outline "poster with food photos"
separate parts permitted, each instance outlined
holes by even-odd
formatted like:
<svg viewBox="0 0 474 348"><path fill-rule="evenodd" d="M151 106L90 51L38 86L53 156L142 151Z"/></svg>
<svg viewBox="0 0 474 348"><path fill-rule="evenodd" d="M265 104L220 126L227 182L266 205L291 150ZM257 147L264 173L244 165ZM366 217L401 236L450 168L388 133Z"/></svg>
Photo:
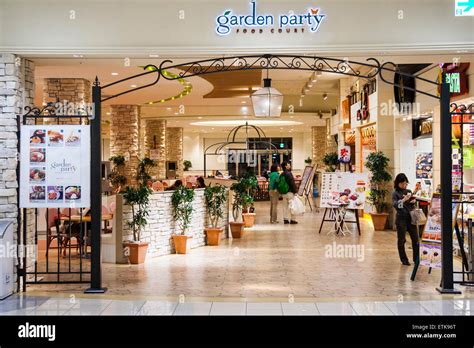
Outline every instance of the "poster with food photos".
<svg viewBox="0 0 474 348"><path fill-rule="evenodd" d="M441 243L442 238L441 217L441 196L439 193L435 193L432 198L428 212L426 224L424 226L422 236L422 241L432 243ZM452 232L454 229L454 223L456 220L459 208L459 203L452 203L452 217L453 225L451 228ZM453 195L453 199L459 199L459 195Z"/></svg>
<svg viewBox="0 0 474 348"><path fill-rule="evenodd" d="M43 207L58 208L77 208L90 207L90 127L81 125L23 125L21 129L21 135L20 192L20 208L39 208Z"/></svg>
<svg viewBox="0 0 474 348"><path fill-rule="evenodd" d="M341 172L339 173L323 173L321 188L321 192L320 207L327 208L332 207L337 204L341 204L345 205L347 209L363 209L365 204L366 197L366 193L368 189L368 175L365 173L357 173Z"/></svg>
<svg viewBox="0 0 474 348"><path fill-rule="evenodd" d="M415 162L416 168L416 179L432 179L433 165L433 156L431 152L418 152L420 153L416 153L416 164Z"/></svg>
<svg viewBox="0 0 474 348"><path fill-rule="evenodd" d="M422 242L420 245L420 265L433 268L441 268L441 244L425 243Z"/></svg>

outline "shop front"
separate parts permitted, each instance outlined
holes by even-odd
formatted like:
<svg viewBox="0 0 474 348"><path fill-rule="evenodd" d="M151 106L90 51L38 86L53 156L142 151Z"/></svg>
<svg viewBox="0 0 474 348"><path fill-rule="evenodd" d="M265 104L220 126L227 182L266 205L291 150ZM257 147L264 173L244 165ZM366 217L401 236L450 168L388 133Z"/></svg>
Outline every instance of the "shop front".
<svg viewBox="0 0 474 348"><path fill-rule="evenodd" d="M459 218L452 214L452 192L466 193L471 183L471 119L454 115L451 123L450 103L473 104L468 82L472 82L472 54L462 52L472 46L468 22L430 12L433 22L442 21L460 36L458 44L453 44L448 30L434 35L436 24L414 35L417 23L404 14L422 10L421 4L405 1L401 10L389 1L339 5L328 1L312 7L303 1L288 4L265 1L222 3L215 1L200 4L175 2L162 7L160 1L138 14L131 3L105 11L96 4L78 4L65 19L59 6L45 14L60 20L27 37L20 29L25 18L13 1L5 4L12 17L4 19L9 32L0 48L5 84L18 81L5 96L3 112L11 122L0 125L8 149L2 174L3 182L0 219L15 219L18 244L34 243L38 248L36 258L18 257L17 290L46 290L69 282L90 293L129 291L147 295L177 296L186 289L179 277L202 281L202 291L189 286L189 292L200 296L269 296L295 292L307 298L340 291L343 296L373 296L377 284L395 281L398 262L392 216L388 218L386 232L376 231L366 213L380 213L369 201L369 183L375 173L366 165L380 152L387 159L390 176L405 172L411 185L420 184L417 200L429 216L431 196L440 189L444 198L440 204L441 239L436 246L443 260L430 276L418 270L418 284L410 282L411 269L401 269L403 280L386 296L394 296L398 286L424 296L442 279L441 293L454 293L453 271L465 264L450 254L458 239L450 228ZM273 247L286 261L289 249L312 282L332 280L302 265L299 260L318 248L311 259L344 278L347 267L369 274L356 292L345 291L337 281L333 288L309 290L295 274L295 286L271 286L281 275L271 264ZM270 224L269 171L287 162L291 165L297 193L307 206L303 217L280 217L280 224ZM369 249L379 244L390 251L389 259L397 262L396 266L383 264L383 249L374 255L364 254L370 262L353 263L352 257L331 258L319 250L333 243ZM352 188L337 195L349 201L323 207L322 186L332 170L335 178ZM137 270L152 269L171 274L156 278L169 283L154 293L151 274L138 279L123 268L129 264ZM462 203L460 228L467 237L469 205ZM290 221L299 220L293 234L310 247L308 252L297 239L283 243L276 234L292 239ZM236 277L243 272L243 281L208 275L213 268ZM356 229L344 230L345 211L357 221ZM439 61L448 61L455 50L464 64L439 65ZM80 106L68 113L56 107L65 100ZM317 232L327 214L335 213L327 230ZM210 284L222 282L239 283L213 292ZM262 286L246 272L251 269L262 274ZM355 18L380 18L381 9L389 13L376 23ZM393 215L388 188L384 203L390 203L383 213ZM359 35L350 38L339 33L352 32L356 22ZM183 236L186 256L177 250ZM281 191L284 201L277 201L280 212L288 193ZM266 257L251 256L254 246ZM217 239L212 239L210 229L220 229ZM112 30L106 39L94 33ZM22 153L17 176L15 157ZM19 133L19 151L12 145ZM159 12L163 17L158 24L153 16ZM63 42L70 32L75 42ZM24 111L23 106L44 105ZM353 13L353 21L340 13ZM132 25L126 28L119 24L125 20ZM451 189L458 178L459 190ZM33 10L38 3L26 1ZM259 107L262 94L267 103ZM19 127L13 121L20 115ZM455 162L457 153L463 164Z"/></svg>

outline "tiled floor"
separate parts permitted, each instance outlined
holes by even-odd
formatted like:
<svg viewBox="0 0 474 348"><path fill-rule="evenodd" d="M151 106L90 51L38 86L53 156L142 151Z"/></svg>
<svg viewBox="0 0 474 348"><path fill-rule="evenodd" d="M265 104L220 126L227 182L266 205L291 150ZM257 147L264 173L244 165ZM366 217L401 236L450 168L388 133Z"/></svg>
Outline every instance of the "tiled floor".
<svg viewBox="0 0 474 348"><path fill-rule="evenodd" d="M444 298L435 291L440 281L440 272L435 268L430 275L425 267L420 268L415 282L409 280L413 267L402 266L399 261L394 231L373 231L369 220L361 219L362 235L358 235L351 224L354 234L342 237L327 234L331 227L328 222L319 235L318 231L323 212L308 212L298 219L298 225L269 224L268 203L259 201L256 205L257 214L256 225L245 232L243 239L226 239L217 247L206 246L193 249L186 255L170 255L149 259L142 265L103 265L103 285L109 289L103 298L113 299L176 301L177 297L186 303L173 309L171 305L156 303L138 309L139 303L129 310L147 312L155 310L168 313L173 310L177 314L188 311L205 314L231 311L242 312L241 306L229 307L219 305L215 308L197 304L190 306L187 302L234 302L247 301L246 314L259 313L260 307L251 303L264 302L284 303L305 301L315 303L331 301L345 302L358 301L394 302L412 300L436 300ZM37 285L28 287L28 294L48 295L60 293L68 296L82 294L87 285ZM381 304L353 307L346 303L338 306L322 305L318 310L336 313L351 314L355 310L369 314L388 314L386 306ZM296 307L269 305L264 308L269 312L293 313ZM87 307L73 309L77 314L95 312L100 309ZM413 312L414 308L392 305L390 311ZM119 314L130 309L121 307L112 307L104 313ZM474 297L474 290L462 288L464 297ZM315 310L310 306L299 311L311 313ZM417 312L422 313L428 308L422 306ZM407 254L412 253L407 242ZM430 307L434 311L440 308Z"/></svg>
<svg viewBox="0 0 474 348"><path fill-rule="evenodd" d="M222 316L226 315L237 316L247 315L251 316L266 315L286 316L307 315L378 315L384 316L399 315L474 315L472 300L466 299L428 301L384 302L371 301L357 302L205 302L151 301L121 300L106 300L98 298L53 298L15 295L0 302L0 315L53 315L57 316L68 315L76 316L81 315L128 315L197 315L202 316L215 315Z"/></svg>

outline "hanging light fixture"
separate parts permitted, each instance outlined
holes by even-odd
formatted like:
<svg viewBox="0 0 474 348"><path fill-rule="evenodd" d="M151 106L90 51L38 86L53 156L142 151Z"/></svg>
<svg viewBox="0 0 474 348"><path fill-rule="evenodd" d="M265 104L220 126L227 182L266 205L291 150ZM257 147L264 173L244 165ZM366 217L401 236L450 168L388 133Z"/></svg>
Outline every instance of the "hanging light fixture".
<svg viewBox="0 0 474 348"><path fill-rule="evenodd" d="M254 113L255 117L280 117L282 108L283 99L283 95L276 89L271 87L271 80L268 76L268 68L267 70L267 76L264 80L264 86L260 89L252 94L251 97Z"/></svg>

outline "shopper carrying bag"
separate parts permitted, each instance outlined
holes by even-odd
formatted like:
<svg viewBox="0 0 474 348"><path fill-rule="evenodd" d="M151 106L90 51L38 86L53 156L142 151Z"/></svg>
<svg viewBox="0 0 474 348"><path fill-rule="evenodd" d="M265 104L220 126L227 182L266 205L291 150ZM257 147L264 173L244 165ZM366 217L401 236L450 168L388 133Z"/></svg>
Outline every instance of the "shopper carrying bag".
<svg viewBox="0 0 474 348"><path fill-rule="evenodd" d="M417 192L417 190L413 193L407 189L408 183L408 179L405 174L401 173L396 176L394 183L394 191L392 195L392 204L396 211L396 216L397 242L400 260L403 265L410 265L407 255L405 251L406 233L410 235L412 245L413 257L414 263L418 259L419 253L419 247L418 243L419 239L418 234L412 222L412 217L411 213L413 210L415 205L415 201L413 194Z"/></svg>
<svg viewBox="0 0 474 348"><path fill-rule="evenodd" d="M277 218L278 202L280 194L278 190L279 177L280 175L279 173L281 169L279 165L275 163L272 165L270 174L269 175L269 184L270 208L270 223L278 223Z"/></svg>
<svg viewBox="0 0 474 348"><path fill-rule="evenodd" d="M287 162L283 162L282 165L283 172L280 176L279 180L278 189L279 193L282 194L283 200L283 212L284 224L298 224L294 217L290 210L290 201L294 198L297 191L296 185L293 176L291 172L291 165Z"/></svg>

